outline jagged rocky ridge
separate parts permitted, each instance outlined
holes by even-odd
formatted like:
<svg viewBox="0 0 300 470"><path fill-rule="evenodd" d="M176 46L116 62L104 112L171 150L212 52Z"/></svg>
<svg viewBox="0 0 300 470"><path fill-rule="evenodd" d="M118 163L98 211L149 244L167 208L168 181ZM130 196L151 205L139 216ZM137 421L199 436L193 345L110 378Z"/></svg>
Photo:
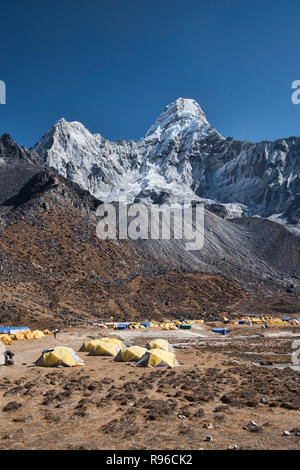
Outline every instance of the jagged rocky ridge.
<svg viewBox="0 0 300 470"><path fill-rule="evenodd" d="M47 210L49 203L47 199L50 194L50 203L55 207L70 205L79 211L81 214L95 219L95 211L101 202L80 186L64 178L53 168L51 168L41 160L38 154L32 149L29 150L24 147L18 146L8 134L3 134L0 138L0 163L1 167L0 176L0 217L2 214L2 226L6 219L11 219L19 217L21 212L27 211L29 207L35 204Z"/></svg>
<svg viewBox="0 0 300 470"><path fill-rule="evenodd" d="M57 122L34 148L46 164L55 168L59 174L77 183L96 197L105 201L140 201L156 203L204 200L208 208L224 217L246 216L279 217L285 222L296 225L299 220L300 168L300 138L294 137L268 142L252 143L245 141L238 141L231 137L225 138L208 122L201 108L194 100L179 98L165 109L146 134L139 142L123 141L111 142L105 139L99 134L91 134L80 122L68 122L63 119Z"/></svg>
<svg viewBox="0 0 300 470"><path fill-rule="evenodd" d="M3 134L0 138L0 204L17 194L21 187L36 174L44 169L46 165L35 151L27 149L16 144L12 138L12 137L7 134Z"/></svg>

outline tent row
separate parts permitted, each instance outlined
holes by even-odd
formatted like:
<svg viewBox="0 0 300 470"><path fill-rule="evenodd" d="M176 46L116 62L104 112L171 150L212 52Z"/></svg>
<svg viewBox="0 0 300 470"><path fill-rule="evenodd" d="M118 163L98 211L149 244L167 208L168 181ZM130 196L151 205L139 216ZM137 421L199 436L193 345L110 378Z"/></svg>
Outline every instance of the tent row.
<svg viewBox="0 0 300 470"><path fill-rule="evenodd" d="M14 334L2 333L0 335L0 343L7 345L10 345L14 343L12 342L18 340L22 340L37 339L42 338L51 333L48 329L43 331L37 330L32 331L28 330L20 331L13 333Z"/></svg>
<svg viewBox="0 0 300 470"><path fill-rule="evenodd" d="M155 367L159 366L174 367L179 365L174 354L174 349L165 339L156 339L149 342L146 346L147 347L135 346L126 347L126 345L118 339L108 337L106 338L101 338L83 343L79 351L88 351L90 356L112 356L116 362L134 362L134 366L142 366Z"/></svg>
<svg viewBox="0 0 300 470"><path fill-rule="evenodd" d="M168 367L172 368L180 365L175 356L174 349L166 340L158 339L151 341L145 347L137 346L126 347L124 343L115 338L100 338L95 340L84 342L79 351L84 352L88 352L88 356L112 356L116 362L133 362L133 366L154 367ZM61 346L50 350L44 350L41 356L35 363L38 366L50 367L61 366L75 366L84 365L84 363L78 355L70 348Z"/></svg>
<svg viewBox="0 0 300 470"><path fill-rule="evenodd" d="M289 318L291 317L280 318L264 315L249 314L251 315L246 316L240 319L236 317L233 321L233 324L259 325L278 326L291 326L300 325L300 318ZM225 317L223 320L227 320Z"/></svg>
<svg viewBox="0 0 300 470"><path fill-rule="evenodd" d="M169 321L160 321L162 322L155 321L133 322L129 322L123 323L113 322L95 323L95 325L104 328L109 328L118 330L135 329L144 329L152 327L161 329L166 330L175 330L185 325L191 325L190 328L193 324L200 323L204 323L204 320L190 320L186 321L173 320Z"/></svg>

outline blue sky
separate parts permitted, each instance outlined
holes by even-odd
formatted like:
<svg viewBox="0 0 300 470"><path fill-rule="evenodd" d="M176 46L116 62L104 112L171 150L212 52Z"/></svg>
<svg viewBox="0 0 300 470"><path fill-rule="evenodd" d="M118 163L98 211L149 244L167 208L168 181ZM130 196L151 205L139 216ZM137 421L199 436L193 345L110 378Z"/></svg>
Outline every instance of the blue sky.
<svg viewBox="0 0 300 470"><path fill-rule="evenodd" d="M19 1L11 0L1 4L0 27L0 79L5 81L7 86L7 105L0 105L0 133L8 132L22 145L31 146L61 117L82 122L93 132L99 132L109 140L141 138L165 106L180 96L197 100L210 120L223 135L254 141L300 135L300 105L291 104L291 82L300 78L300 30L299 26L300 2L292 0L285 1L229 0L225 1L177 0L68 0Z"/></svg>

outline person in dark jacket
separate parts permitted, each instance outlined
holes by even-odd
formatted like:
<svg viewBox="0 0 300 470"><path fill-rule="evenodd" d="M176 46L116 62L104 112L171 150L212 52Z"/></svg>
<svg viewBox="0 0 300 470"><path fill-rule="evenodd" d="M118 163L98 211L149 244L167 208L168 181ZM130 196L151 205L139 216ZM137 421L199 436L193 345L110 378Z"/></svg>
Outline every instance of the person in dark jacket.
<svg viewBox="0 0 300 470"><path fill-rule="evenodd" d="M5 365L9 366L14 365L14 361L13 359L14 353L12 351L8 350L7 351L6 350L4 354L5 356Z"/></svg>

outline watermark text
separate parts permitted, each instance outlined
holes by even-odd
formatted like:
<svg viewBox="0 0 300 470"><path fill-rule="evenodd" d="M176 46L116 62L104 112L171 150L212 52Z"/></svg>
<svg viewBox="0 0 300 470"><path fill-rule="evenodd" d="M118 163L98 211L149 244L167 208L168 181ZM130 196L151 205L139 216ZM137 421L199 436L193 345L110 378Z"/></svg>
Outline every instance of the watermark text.
<svg viewBox="0 0 300 470"><path fill-rule="evenodd" d="M0 104L6 104L6 85L4 81L2 80L0 80Z"/></svg>
<svg viewBox="0 0 300 470"><path fill-rule="evenodd" d="M148 206L140 203L126 204L118 202L119 203L108 203L100 205L97 209L97 215L100 219L96 229L98 238L102 240L110 239L114 240L118 239L123 240L127 239L134 240L180 240L184 241L186 250L200 250L204 244L204 204L198 204L152 205Z"/></svg>

